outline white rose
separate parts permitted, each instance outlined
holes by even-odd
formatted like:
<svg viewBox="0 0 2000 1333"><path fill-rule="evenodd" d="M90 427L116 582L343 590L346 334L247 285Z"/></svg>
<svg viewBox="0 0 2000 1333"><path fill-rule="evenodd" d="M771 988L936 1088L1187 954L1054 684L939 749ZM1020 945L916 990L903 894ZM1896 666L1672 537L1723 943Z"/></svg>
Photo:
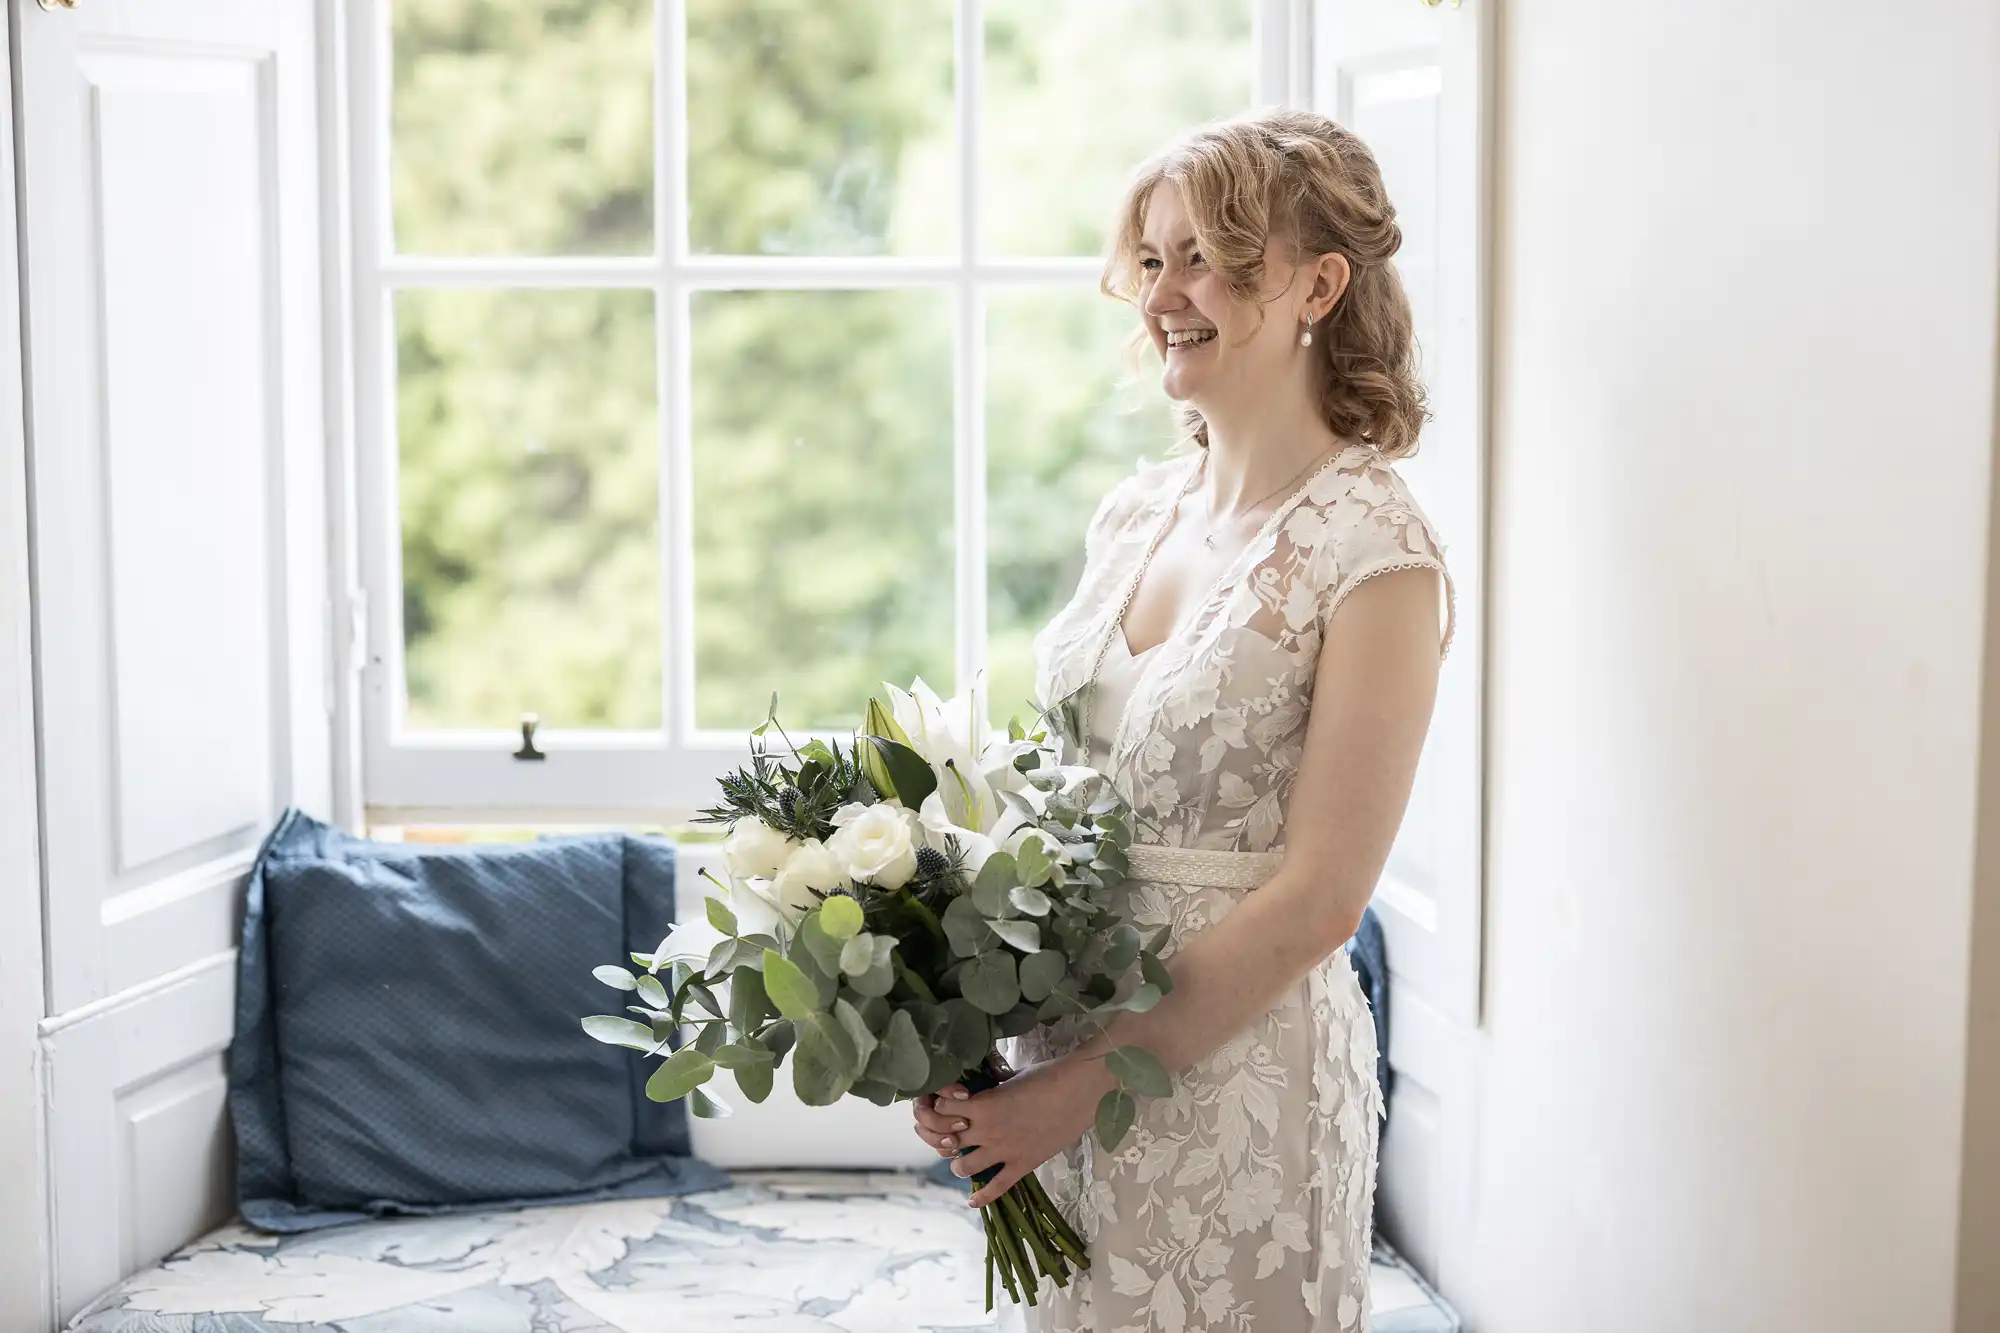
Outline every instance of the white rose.
<svg viewBox="0 0 2000 1333"><path fill-rule="evenodd" d="M835 817L836 829L826 846L839 866L856 881L865 881L887 889L900 888L916 873L916 847L909 810L885 802L865 807L845 806Z"/></svg>
<svg viewBox="0 0 2000 1333"><path fill-rule="evenodd" d="M799 844L759 819L740 819L733 827L723 846L723 857L732 874L741 878L769 878L775 876Z"/></svg>
<svg viewBox="0 0 2000 1333"><path fill-rule="evenodd" d="M772 889L794 921L819 904L824 895L845 884L847 879L840 864L824 842L810 838L791 854L772 882Z"/></svg>

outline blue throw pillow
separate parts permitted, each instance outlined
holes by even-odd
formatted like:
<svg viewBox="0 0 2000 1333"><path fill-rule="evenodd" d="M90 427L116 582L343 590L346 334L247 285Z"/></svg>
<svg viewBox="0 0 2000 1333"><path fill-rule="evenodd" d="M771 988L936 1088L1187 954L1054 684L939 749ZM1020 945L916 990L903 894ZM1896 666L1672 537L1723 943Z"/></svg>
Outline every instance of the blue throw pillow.
<svg viewBox="0 0 2000 1333"><path fill-rule="evenodd" d="M237 1198L246 1221L272 1231L299 1231L387 1214L676 1193L727 1183L722 1173L689 1157L685 1109L644 1098L645 1062L582 1034L580 1018L603 1010L609 993L591 977L592 968L656 946L673 920L675 857L667 840L607 834L471 847L426 847L358 839L294 810L286 813L264 845L250 878L241 948L235 1037L229 1053L230 1105L238 1152Z"/></svg>

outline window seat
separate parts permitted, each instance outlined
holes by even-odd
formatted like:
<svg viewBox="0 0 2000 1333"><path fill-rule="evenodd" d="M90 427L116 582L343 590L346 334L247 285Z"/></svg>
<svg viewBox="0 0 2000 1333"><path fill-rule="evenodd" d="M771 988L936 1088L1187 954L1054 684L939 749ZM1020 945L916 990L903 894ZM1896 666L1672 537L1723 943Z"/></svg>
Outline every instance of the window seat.
<svg viewBox="0 0 2000 1333"><path fill-rule="evenodd" d="M212 1233L98 1299L69 1326L78 1333L153 1333L165 1327L194 1333L300 1333L318 1323L346 1333L527 1333L556 1329L587 1333L674 1333L730 1326L772 1333L924 1333L971 1333L1012 1323L984 1311L982 1232L958 1191L900 1173L740 1172L730 1188L673 1198L642 1199L379 1221L283 1238L234 1225ZM1374 1333L1453 1333L1461 1324L1386 1246L1374 1266Z"/></svg>

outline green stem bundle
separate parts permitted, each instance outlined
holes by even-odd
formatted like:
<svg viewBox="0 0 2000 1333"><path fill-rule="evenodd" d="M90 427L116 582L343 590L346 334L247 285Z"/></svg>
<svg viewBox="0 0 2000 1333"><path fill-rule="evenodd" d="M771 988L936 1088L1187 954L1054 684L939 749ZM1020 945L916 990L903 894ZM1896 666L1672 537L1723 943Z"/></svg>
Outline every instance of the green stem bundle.
<svg viewBox="0 0 2000 1333"><path fill-rule="evenodd" d="M1031 1173L1021 1178L995 1201L981 1209L987 1243L986 1266L986 1310L994 1308L994 1279L996 1272L1012 1300L1035 1306L1040 1276L1047 1276L1059 1287L1066 1287L1072 1273L1091 1267L1085 1243L1061 1213L1037 1176ZM983 1073L965 1078L967 1088L975 1093L997 1085L998 1081ZM990 1182L1004 1168L995 1165L973 1178L978 1185Z"/></svg>

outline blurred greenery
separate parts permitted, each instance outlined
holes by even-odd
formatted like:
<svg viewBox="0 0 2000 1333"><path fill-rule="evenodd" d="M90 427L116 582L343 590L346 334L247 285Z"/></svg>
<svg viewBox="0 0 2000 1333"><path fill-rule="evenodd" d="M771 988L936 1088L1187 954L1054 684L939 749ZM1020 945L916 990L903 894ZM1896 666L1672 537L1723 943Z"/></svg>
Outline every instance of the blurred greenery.
<svg viewBox="0 0 2000 1333"><path fill-rule="evenodd" d="M657 318L650 291L403 290L395 302L408 721L420 727L508 727L526 710L553 727L648 728L661 725L663 625L661 559ZM790 724L844 728L875 681L919 675L950 693L954 650L954 289L933 283L880 291L696 292L689 296L693 640L695 724L732 730L756 724L775 688ZM694 254L950 256L959 233L951 0L687 0L687 241ZM398 0L392 7L392 218L400 254L508 256L651 254L654 242L653 8L643 0ZM1253 69L1248 0L986 0L983 228L994 253L1096 255L1129 168L1191 123L1249 106ZM990 695L1002 719L1032 690L1029 639L1075 586L1083 525L1108 486L1171 443L1171 417L1146 366L1124 352L1134 316L1081 279L1075 286L994 286L984 290Z"/></svg>

